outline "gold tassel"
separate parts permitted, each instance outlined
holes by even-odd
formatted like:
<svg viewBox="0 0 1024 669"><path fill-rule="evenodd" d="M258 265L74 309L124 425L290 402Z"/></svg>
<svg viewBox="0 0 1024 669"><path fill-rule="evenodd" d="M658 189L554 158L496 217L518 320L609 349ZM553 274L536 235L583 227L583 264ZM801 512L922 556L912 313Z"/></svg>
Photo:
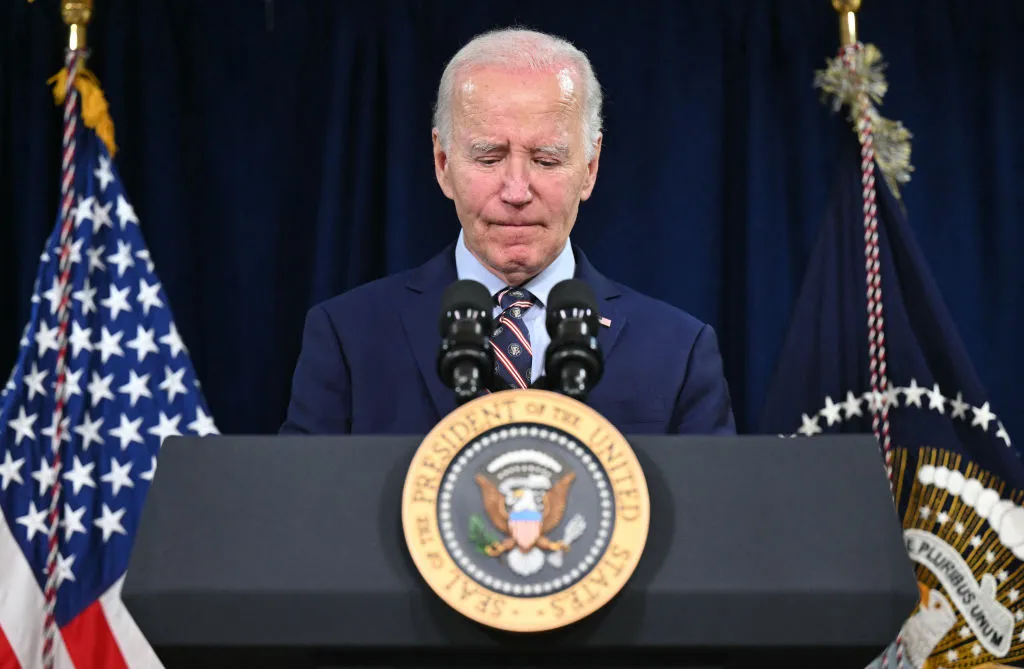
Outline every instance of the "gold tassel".
<svg viewBox="0 0 1024 669"><path fill-rule="evenodd" d="M93 129L106 146L112 158L116 154L117 148L114 137L114 126L110 116L107 102L100 87L98 80L92 72L83 67L78 70L75 80L75 87L80 96L81 116L86 126ZM58 106L64 103L66 85L68 73L66 68L62 68L57 74L47 80L47 84L52 84L52 91L55 102Z"/></svg>
<svg viewBox="0 0 1024 669"><path fill-rule="evenodd" d="M888 84L883 73L884 67L880 51L871 43L856 52L853 63L855 71L850 70L840 57L828 59L826 69L815 72L814 86L822 91L823 95L830 98L833 111L838 111L844 106L848 108L848 119L856 130L860 121L862 94L866 99L866 112L872 124L876 163L897 200L901 199L900 187L910 181L910 176L914 169L910 159L912 134L900 122L882 117L876 107L881 101L887 91Z"/></svg>

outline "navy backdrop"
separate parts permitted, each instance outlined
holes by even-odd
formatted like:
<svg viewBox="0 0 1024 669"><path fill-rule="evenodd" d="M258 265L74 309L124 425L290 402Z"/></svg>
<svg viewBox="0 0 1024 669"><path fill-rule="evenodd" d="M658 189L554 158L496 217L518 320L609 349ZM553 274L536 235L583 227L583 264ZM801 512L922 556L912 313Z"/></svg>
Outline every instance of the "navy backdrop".
<svg viewBox="0 0 1024 669"><path fill-rule="evenodd" d="M151 0L96 0L90 64L107 93L120 147L117 162L217 422L224 432L274 432L283 417L305 311L313 303L370 279L423 262L457 235L457 219L433 178L429 134L432 99L444 62L473 34L513 22L564 35L589 53L606 94L606 133L596 194L582 208L574 236L604 273L712 322L718 330L741 429L754 431L803 270L822 218L836 152L837 119L820 101L811 79L837 47L837 19L828 0L517 1ZM860 16L861 36L883 49L891 88L880 111L913 131L915 175L905 194L909 218L979 373L1011 435L1024 434L1019 378L1024 368L1024 286L1022 217L1024 210L1024 4L1016 0L866 0ZM13 364L40 250L54 223L58 191L60 116L44 81L60 68L65 34L56 0L2 0L0 15L0 368Z"/></svg>

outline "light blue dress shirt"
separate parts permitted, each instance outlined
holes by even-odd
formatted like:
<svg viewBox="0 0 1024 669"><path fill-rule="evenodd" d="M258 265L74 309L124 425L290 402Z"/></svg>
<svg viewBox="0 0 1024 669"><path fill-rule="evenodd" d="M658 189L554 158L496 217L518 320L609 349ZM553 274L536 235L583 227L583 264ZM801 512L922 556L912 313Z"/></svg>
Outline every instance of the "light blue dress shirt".
<svg viewBox="0 0 1024 669"><path fill-rule="evenodd" d="M551 289L561 281L573 278L575 271L575 260L571 246L571 242L567 241L565 246L552 263L539 274L528 282L523 287L536 297L538 303L523 314L523 320L528 330L531 348L533 352L531 378L535 380L542 375L544 367L544 357L550 338L545 325L546 306ZM461 231L455 249L455 260L458 279L474 280L484 285L493 297L508 285L477 260L465 246L463 233ZM494 306L494 318L500 313L500 307Z"/></svg>

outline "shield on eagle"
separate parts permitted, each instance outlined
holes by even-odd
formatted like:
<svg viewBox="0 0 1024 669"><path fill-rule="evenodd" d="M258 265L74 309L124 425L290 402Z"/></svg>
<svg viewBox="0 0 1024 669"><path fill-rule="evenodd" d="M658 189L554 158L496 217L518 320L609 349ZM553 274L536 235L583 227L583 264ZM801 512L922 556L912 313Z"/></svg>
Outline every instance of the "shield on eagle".
<svg viewBox="0 0 1024 669"><path fill-rule="evenodd" d="M532 548L541 534L542 520L542 514L536 510L524 510L520 511L513 511L509 516L508 526L510 534L520 549L525 552Z"/></svg>

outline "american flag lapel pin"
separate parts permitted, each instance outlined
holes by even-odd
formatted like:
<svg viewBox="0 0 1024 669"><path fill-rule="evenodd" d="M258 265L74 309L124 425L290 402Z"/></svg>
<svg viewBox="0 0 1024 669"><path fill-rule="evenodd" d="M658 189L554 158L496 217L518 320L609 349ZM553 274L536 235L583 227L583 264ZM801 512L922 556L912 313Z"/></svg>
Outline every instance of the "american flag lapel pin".
<svg viewBox="0 0 1024 669"><path fill-rule="evenodd" d="M606 317L599 317L599 324L605 327L610 327L611 323L610 319Z"/></svg>

